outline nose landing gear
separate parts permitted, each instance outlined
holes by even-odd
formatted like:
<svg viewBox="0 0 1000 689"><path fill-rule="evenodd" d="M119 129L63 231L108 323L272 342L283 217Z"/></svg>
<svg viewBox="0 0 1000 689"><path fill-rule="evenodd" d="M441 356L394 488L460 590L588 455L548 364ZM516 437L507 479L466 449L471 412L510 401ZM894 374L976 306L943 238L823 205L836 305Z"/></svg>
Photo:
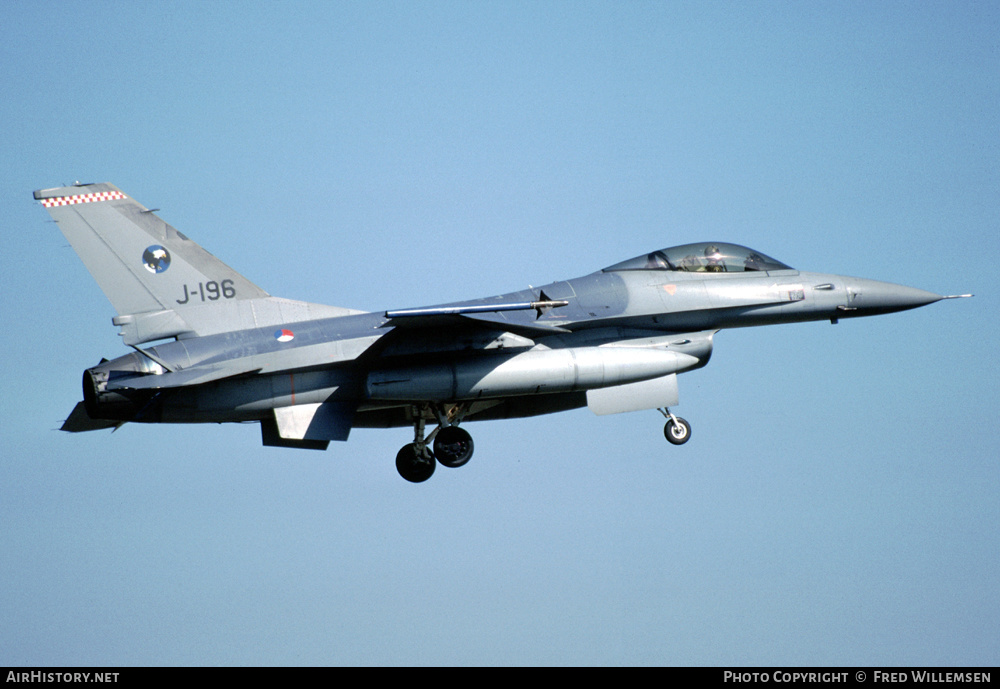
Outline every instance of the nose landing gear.
<svg viewBox="0 0 1000 689"><path fill-rule="evenodd" d="M677 417L666 408L658 409L667 419L664 429L664 435L668 442L675 445L681 445L685 443L690 439L691 433L691 428L689 423L682 418Z"/></svg>

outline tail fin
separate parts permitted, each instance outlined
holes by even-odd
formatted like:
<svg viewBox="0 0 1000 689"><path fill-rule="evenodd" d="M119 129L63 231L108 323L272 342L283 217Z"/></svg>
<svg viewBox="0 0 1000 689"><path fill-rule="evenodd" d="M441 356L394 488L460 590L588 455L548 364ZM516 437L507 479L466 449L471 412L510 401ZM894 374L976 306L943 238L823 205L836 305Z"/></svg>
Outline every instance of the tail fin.
<svg viewBox="0 0 1000 689"><path fill-rule="evenodd" d="M113 185L105 183L34 191L34 196L48 211L120 316L163 310L177 310L211 301L267 297L267 293L216 258Z"/></svg>
<svg viewBox="0 0 1000 689"><path fill-rule="evenodd" d="M122 327L124 342L131 345L163 338L201 335L312 318L345 315L352 310L274 298L111 184L100 183L34 191L34 196L48 211L111 303L118 315L112 322Z"/></svg>

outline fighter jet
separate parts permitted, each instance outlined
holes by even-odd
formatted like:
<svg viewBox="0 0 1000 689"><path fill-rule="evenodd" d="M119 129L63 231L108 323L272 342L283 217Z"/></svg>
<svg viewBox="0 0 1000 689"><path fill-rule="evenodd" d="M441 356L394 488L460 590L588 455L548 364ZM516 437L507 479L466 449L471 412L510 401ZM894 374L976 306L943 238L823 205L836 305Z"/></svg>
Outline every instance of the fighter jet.
<svg viewBox="0 0 1000 689"><path fill-rule="evenodd" d="M671 410L679 403L677 375L706 366L712 353L714 336L720 329L808 321L837 320L903 311L953 297L874 280L799 271L754 249L725 242L703 242L651 251L584 276L499 296L425 307L369 312L274 297L223 263L113 185L104 182L34 191L34 198L46 208L115 309L114 325L131 351L83 372L83 396L61 428L73 432L119 427L125 423L259 422L264 446L326 450L330 441L346 441L352 428L413 427L415 438L397 453L396 470L411 483L429 479L437 464L459 468L471 459L475 445L463 422L533 416L588 406L597 415L656 409L665 417L665 440L680 446L691 438L691 426Z"/></svg>

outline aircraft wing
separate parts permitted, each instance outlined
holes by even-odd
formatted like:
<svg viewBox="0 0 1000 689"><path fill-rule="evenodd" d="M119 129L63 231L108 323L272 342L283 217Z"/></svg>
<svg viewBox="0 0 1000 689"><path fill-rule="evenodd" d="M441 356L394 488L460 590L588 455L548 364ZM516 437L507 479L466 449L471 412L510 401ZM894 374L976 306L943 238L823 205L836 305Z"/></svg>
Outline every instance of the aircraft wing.
<svg viewBox="0 0 1000 689"><path fill-rule="evenodd" d="M551 309L568 305L568 300L552 300L545 298L543 292L543 299L529 302L500 303L496 304L475 304L444 306L387 311L386 318L427 316L434 315L460 315L512 311L536 310L539 316Z"/></svg>
<svg viewBox="0 0 1000 689"><path fill-rule="evenodd" d="M437 315L401 316L390 318L382 327L393 327L400 330L469 328L486 329L496 331L505 331L529 337L536 337L560 333L571 332L563 327L544 325L533 325L515 323L497 318L477 317L460 314L435 314Z"/></svg>
<svg viewBox="0 0 1000 689"><path fill-rule="evenodd" d="M484 327L494 330L499 329L531 337L556 333L565 333L570 331L558 326L536 323L518 323L509 321L501 316L502 312L535 310L537 319L552 309L568 305L568 300L548 300L543 293L542 299L529 302L459 305L385 311L385 317L389 320L381 327L393 327L405 329L423 328Z"/></svg>
<svg viewBox="0 0 1000 689"><path fill-rule="evenodd" d="M569 332L557 326L529 323L515 323L502 318L497 312L535 310L541 313L548 309L564 305L564 301L541 300L533 302L442 307L386 311L387 320L380 326L389 330L383 336L373 338L365 345L337 359L331 357L328 351L312 354L304 354L293 360L285 359L268 363L257 360L251 365L249 361L198 365L158 374L133 371L112 371L107 383L107 390L156 390L193 386L234 377L286 370L301 370L321 368L342 361L377 358L386 347L398 340L393 334L397 329L401 335L418 331L430 331L438 335L452 331L484 330L509 332L529 338ZM151 358L148 352L141 352Z"/></svg>

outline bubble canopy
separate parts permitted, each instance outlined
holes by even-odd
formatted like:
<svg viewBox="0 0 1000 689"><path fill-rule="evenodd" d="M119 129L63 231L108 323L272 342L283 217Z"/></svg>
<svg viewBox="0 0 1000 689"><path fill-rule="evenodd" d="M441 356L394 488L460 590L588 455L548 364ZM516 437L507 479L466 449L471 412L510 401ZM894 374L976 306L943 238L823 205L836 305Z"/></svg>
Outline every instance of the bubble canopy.
<svg viewBox="0 0 1000 689"><path fill-rule="evenodd" d="M604 272L643 270L656 270L690 272L753 272L787 270L792 268L755 250L739 245L714 242L704 242L678 246L652 252L613 265L604 269Z"/></svg>

